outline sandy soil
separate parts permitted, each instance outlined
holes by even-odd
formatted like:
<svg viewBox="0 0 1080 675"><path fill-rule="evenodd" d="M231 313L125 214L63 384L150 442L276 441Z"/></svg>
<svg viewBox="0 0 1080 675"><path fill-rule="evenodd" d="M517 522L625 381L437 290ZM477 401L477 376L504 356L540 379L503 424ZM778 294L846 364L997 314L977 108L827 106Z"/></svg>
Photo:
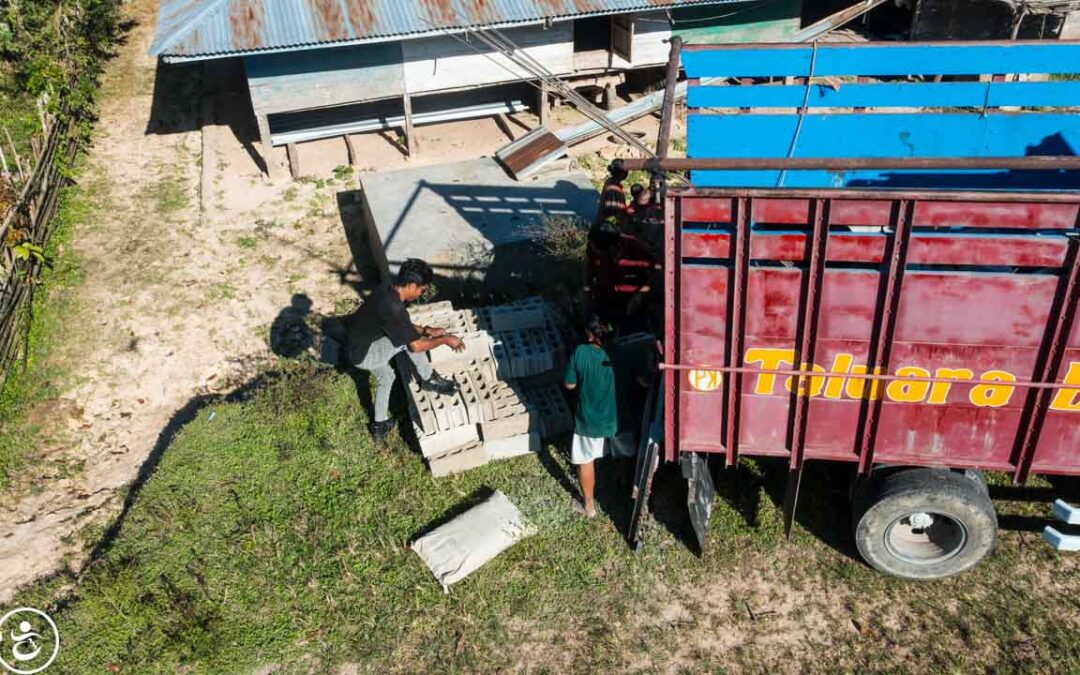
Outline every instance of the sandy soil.
<svg viewBox="0 0 1080 675"><path fill-rule="evenodd" d="M19 587L66 565L76 570L87 561L88 548L123 506L124 486L150 470L177 430L198 410L201 398L238 387L276 357L271 343L284 341L288 353L311 347L311 335L300 323L315 316L341 314L353 306L363 280L353 265L347 231L355 224L357 176L342 169L347 163L346 144L339 138L300 146L302 181L289 180L284 148L270 159L281 168L275 181L264 178L255 160L259 151L246 93L236 89L235 71L191 67L164 72L147 53L154 29L156 0L133 0L125 9L136 24L105 75L100 121L83 182L94 197L93 218L76 226L71 242L85 280L75 290L63 332L50 357L70 373L58 399L43 402L33 414L54 427L41 436L50 442L32 450L33 460L0 515L0 602L9 599ZM355 136L359 172L453 161L489 154L536 125L535 117L525 113L510 119L484 119L419 128L420 156L409 160L389 134ZM600 137L575 149L575 154L613 156L626 150ZM581 119L565 107L555 112L553 126ZM632 128L654 138L656 119L639 120ZM599 175L604 162L594 158L582 167Z"/></svg>

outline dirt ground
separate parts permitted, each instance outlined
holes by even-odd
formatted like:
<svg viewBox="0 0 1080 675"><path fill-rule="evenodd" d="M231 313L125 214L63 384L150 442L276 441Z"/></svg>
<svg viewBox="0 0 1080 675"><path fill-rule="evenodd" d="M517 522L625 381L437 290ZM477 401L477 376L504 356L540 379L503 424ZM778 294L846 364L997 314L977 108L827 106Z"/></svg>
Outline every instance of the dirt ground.
<svg viewBox="0 0 1080 675"><path fill-rule="evenodd" d="M298 323L311 316L341 315L354 306L363 280L354 268L347 230L356 225L357 209L352 192L358 187L357 172L454 161L490 154L537 124L532 114L419 127L420 156L409 160L389 133L356 136L357 173L349 171L345 143L339 138L300 146L302 181L289 180L284 148L270 159L281 168L275 181L261 175L254 123L245 91L236 89L235 64L216 71L199 66L161 70L147 52L154 30L156 0L133 0L125 9L135 24L106 73L99 122L88 165L80 181L92 215L75 226L71 245L83 280L74 289L49 359L65 373L57 398L40 403L31 414L45 427L0 516L0 602L10 599L17 588L68 565L77 571L93 538L122 506L125 485L152 466L178 429L190 419L201 397L226 391L246 381L276 357L272 342L291 350L311 348L311 336ZM599 176L606 159L627 151L601 137L574 149L582 167ZM654 138L657 121L648 117L629 128ZM568 108L556 110L552 127L581 119Z"/></svg>

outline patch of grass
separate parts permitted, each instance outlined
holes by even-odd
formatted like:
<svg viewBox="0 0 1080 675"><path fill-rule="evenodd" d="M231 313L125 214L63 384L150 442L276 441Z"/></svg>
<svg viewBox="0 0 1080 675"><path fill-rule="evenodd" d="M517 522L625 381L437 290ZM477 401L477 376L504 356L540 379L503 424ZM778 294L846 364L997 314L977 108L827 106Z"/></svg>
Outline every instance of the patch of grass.
<svg viewBox="0 0 1080 675"><path fill-rule="evenodd" d="M54 234L46 248L46 254L53 262L52 267L43 269L41 280L35 291L27 340L26 367L16 364L10 374L6 385L0 393L0 491L6 492L13 485L13 478L40 447L39 438L45 429L28 421L27 414L37 403L56 397L74 364L50 357L55 350L57 336L65 335L69 338L78 332L77 322L72 322L73 311L71 293L84 280L79 260L70 244L73 231L93 221L100 206L101 176L86 174L80 182L64 190L57 210Z"/></svg>
<svg viewBox="0 0 1080 675"><path fill-rule="evenodd" d="M240 248L245 249L255 249L258 245L258 239L253 236L242 236L237 239L237 244Z"/></svg>
<svg viewBox="0 0 1080 675"><path fill-rule="evenodd" d="M572 470L561 453L494 463L459 476L435 480L395 433L386 448L373 448L351 379L301 363L235 400L210 402L180 431L135 499L115 539L79 578L61 577L26 590L15 602L48 609L64 635L60 672L95 673L114 663L124 672L245 672L275 663L284 672L329 672L342 663L358 661L363 672L487 672L518 667L539 672L644 670L858 672L1070 671L1079 668L1076 563L1007 533L995 554L975 573L933 584L913 584L880 576L849 556L843 479L813 464L804 482L800 524L786 543L781 517L784 465L743 461L738 469L720 473L709 541L700 560L677 537L686 537L685 490L673 466L657 474L653 522L644 551L632 554L607 516L625 522L629 469L607 462L599 466L602 518L589 522L574 516L564 484ZM537 531L444 595L407 544L430 525L495 488L507 494Z"/></svg>
<svg viewBox="0 0 1080 675"><path fill-rule="evenodd" d="M354 170L352 166L344 165L338 165L333 170L334 177L339 181L345 181L354 175Z"/></svg>
<svg viewBox="0 0 1080 675"><path fill-rule="evenodd" d="M211 286L208 290L205 297L208 303L214 303L231 300L236 298L236 289L234 285L229 282L221 282Z"/></svg>
<svg viewBox="0 0 1080 675"><path fill-rule="evenodd" d="M282 194L282 200L286 202L294 201L297 197L299 192L298 187L294 185L290 185Z"/></svg>
<svg viewBox="0 0 1080 675"><path fill-rule="evenodd" d="M186 177L174 167L162 166L157 169L157 175L153 177L141 187L136 196L136 202L146 208L152 213L167 221L171 220L191 207L191 197L188 192Z"/></svg>

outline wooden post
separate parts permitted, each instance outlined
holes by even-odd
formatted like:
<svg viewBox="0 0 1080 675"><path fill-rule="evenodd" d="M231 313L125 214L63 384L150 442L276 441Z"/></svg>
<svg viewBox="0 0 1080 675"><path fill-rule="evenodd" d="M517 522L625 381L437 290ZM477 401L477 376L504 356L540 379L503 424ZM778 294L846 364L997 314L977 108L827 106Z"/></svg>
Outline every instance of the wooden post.
<svg viewBox="0 0 1080 675"><path fill-rule="evenodd" d="M258 114L257 119L258 127L260 136L261 152L265 168L266 175L271 178L276 178L276 167L273 160L273 149L268 118L268 114Z"/></svg>
<svg viewBox="0 0 1080 675"><path fill-rule="evenodd" d="M298 180L300 178L301 174L297 147L295 143L290 143L286 145L289 167L291 176L294 180Z"/></svg>
<svg viewBox="0 0 1080 675"><path fill-rule="evenodd" d="M538 97L537 114L541 126L546 125L549 120L549 115L550 109L548 101L549 95L549 89L546 83L541 81L538 88L537 93Z"/></svg>
<svg viewBox="0 0 1080 675"><path fill-rule="evenodd" d="M656 149L656 153L659 158L666 158L669 152L672 127L674 122L675 94L680 67L683 42L681 37L676 36L671 39L671 45L665 79L665 87L663 103L661 110L661 120Z"/></svg>
<svg viewBox="0 0 1080 675"><path fill-rule="evenodd" d="M416 156L418 150L414 130L411 101L411 97L406 89L403 95L405 126L405 132L408 151L408 155L410 159Z"/></svg>
<svg viewBox="0 0 1080 675"><path fill-rule="evenodd" d="M350 135L346 134L343 136L347 151L348 162L350 166L357 166L358 160L356 150Z"/></svg>

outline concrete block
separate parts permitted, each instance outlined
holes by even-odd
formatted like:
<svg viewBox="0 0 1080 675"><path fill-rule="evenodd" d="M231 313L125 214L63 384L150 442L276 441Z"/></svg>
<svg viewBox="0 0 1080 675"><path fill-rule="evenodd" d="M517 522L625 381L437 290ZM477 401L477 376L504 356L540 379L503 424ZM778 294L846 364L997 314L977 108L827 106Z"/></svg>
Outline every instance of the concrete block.
<svg viewBox="0 0 1080 675"><path fill-rule="evenodd" d="M432 434L438 432L438 424L430 400L415 381L411 381L406 388L406 397L409 407L411 418L417 430L418 437L423 434Z"/></svg>
<svg viewBox="0 0 1080 675"><path fill-rule="evenodd" d="M408 309L408 312L412 318L419 314L445 312L450 312L454 311L451 301L446 300L432 303L418 304L411 305Z"/></svg>
<svg viewBox="0 0 1080 675"><path fill-rule="evenodd" d="M489 461L487 449L480 443L474 443L467 446L437 457L428 458L428 462L431 473L436 478L463 472L484 465Z"/></svg>
<svg viewBox="0 0 1080 675"><path fill-rule="evenodd" d="M455 452L463 448L479 442L478 427L474 424L467 424L447 431L437 431L433 433L425 433L414 426L422 455L426 458L439 457Z"/></svg>
<svg viewBox="0 0 1080 675"><path fill-rule="evenodd" d="M483 331L475 331L459 334L465 345L465 349L461 352L455 352L448 346L439 346L429 352L429 357L433 366L436 370L442 369L448 372L461 368L470 361L486 359L492 357L494 340L490 333Z"/></svg>
<svg viewBox="0 0 1080 675"><path fill-rule="evenodd" d="M544 334L544 330L540 328L502 332L497 334L494 340L492 352L495 358L498 374L501 379L514 379L534 376L550 370L555 366L553 351Z"/></svg>
<svg viewBox="0 0 1080 675"><path fill-rule="evenodd" d="M485 421L480 424L480 435L484 441L496 441L527 433L535 427L533 414L523 405L501 409L494 419Z"/></svg>
<svg viewBox="0 0 1080 675"><path fill-rule="evenodd" d="M540 421L540 430L543 438L550 439L570 432L573 428L573 416L562 392L558 385L552 384L545 384L526 389L523 396L526 406Z"/></svg>
<svg viewBox="0 0 1080 675"><path fill-rule="evenodd" d="M540 434L535 431L495 441L485 441L485 446L490 460L505 459L538 452L541 445Z"/></svg>
<svg viewBox="0 0 1080 675"><path fill-rule="evenodd" d="M495 332L514 331L542 327L544 320L544 310L542 305L503 305L489 308L490 312L490 330Z"/></svg>

